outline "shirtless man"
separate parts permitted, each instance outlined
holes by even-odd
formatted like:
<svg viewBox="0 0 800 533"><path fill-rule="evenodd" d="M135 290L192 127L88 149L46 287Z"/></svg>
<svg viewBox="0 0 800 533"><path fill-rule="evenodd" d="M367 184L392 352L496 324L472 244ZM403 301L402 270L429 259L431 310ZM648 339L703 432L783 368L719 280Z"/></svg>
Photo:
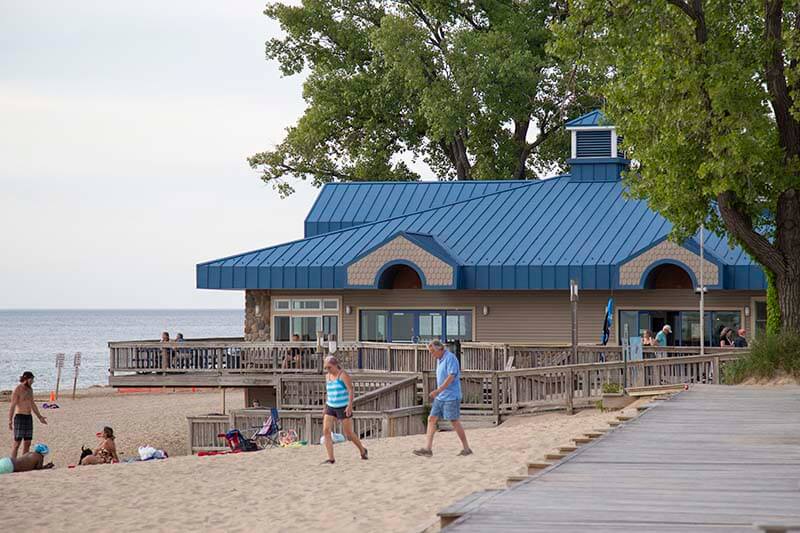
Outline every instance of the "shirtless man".
<svg viewBox="0 0 800 533"><path fill-rule="evenodd" d="M53 463L44 464L44 457L49 451L47 446L40 443L35 446L33 452L29 452L18 458L0 458L0 474L11 473L53 468Z"/></svg>
<svg viewBox="0 0 800 533"><path fill-rule="evenodd" d="M20 383L12 393L8 427L14 434L11 456L12 460L17 458L20 443L23 443L23 454L27 454L30 450L33 433L33 424L32 411L42 424L47 424L46 418L41 415L34 401L32 385L35 376L29 371L25 371L20 378Z"/></svg>

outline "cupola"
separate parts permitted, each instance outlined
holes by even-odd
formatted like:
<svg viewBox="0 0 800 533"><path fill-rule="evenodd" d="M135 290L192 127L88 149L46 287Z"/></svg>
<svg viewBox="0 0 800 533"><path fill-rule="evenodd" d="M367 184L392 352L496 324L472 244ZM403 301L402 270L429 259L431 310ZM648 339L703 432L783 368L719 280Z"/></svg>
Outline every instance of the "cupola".
<svg viewBox="0 0 800 533"><path fill-rule="evenodd" d="M571 134L571 157L568 161L571 168L570 173L574 181L617 181L621 179L621 172L629 166L630 161L618 152L618 139L615 126L608 121L600 110L595 110L571 120L566 123L566 128Z"/></svg>

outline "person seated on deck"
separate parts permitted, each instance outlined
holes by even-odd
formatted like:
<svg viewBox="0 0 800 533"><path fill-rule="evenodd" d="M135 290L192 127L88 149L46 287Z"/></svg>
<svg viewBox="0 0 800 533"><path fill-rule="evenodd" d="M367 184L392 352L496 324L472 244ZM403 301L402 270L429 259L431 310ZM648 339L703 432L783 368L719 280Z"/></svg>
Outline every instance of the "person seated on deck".
<svg viewBox="0 0 800 533"><path fill-rule="evenodd" d="M0 474L23 472L44 469L49 469L54 467L52 462L44 464L44 457L49 453L49 449L45 444L37 443L32 451L24 454L16 458L6 457L0 458Z"/></svg>
<svg viewBox="0 0 800 533"><path fill-rule="evenodd" d="M302 351L300 347L292 347L283 355L282 368L286 369L291 368L295 368L299 369L302 368ZM298 334L293 334L291 338L291 343L300 343L300 338Z"/></svg>
<svg viewBox="0 0 800 533"><path fill-rule="evenodd" d="M111 427L106 426L101 433L98 433L98 437L102 439L101 444L96 448L92 454L82 458L80 463L82 465L109 464L115 462L120 462L116 452L115 439L114 433Z"/></svg>

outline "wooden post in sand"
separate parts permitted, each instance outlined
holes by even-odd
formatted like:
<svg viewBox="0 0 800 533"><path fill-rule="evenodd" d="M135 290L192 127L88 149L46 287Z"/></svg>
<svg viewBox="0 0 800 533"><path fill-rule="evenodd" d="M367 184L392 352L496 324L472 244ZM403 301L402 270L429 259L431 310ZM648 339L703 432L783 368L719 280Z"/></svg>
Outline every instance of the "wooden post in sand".
<svg viewBox="0 0 800 533"><path fill-rule="evenodd" d="M64 365L65 355L64 353L57 353L55 362L57 371L57 376L55 392L55 398L57 401L59 392L62 369Z"/></svg>
<svg viewBox="0 0 800 533"><path fill-rule="evenodd" d="M79 372L79 368L81 363L81 352L76 352L74 355L74 379L73 384L72 399L74 400L76 396L76 389L78 376Z"/></svg>

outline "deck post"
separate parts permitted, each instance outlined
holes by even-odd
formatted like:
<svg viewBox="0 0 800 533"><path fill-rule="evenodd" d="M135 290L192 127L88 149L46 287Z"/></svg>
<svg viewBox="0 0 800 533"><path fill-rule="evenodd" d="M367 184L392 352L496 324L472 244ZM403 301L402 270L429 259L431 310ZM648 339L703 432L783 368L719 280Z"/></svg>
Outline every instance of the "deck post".
<svg viewBox="0 0 800 533"><path fill-rule="evenodd" d="M574 371L571 369L569 369L566 374L566 380L567 380L565 389L566 401L566 413L570 415L574 413L573 399L574 391Z"/></svg>
<svg viewBox="0 0 800 533"><path fill-rule="evenodd" d="M494 370L501 370L505 369L509 366L508 345L504 343L503 348L503 364L501 368L497 368Z"/></svg>
<svg viewBox="0 0 800 533"><path fill-rule="evenodd" d="M711 368L712 376L712 384L721 384L721 379L719 374L720 372L720 356L714 356L712 360Z"/></svg>
<svg viewBox="0 0 800 533"><path fill-rule="evenodd" d="M385 438L395 436L389 434L390 427L390 423L388 414L384 413L383 412L381 420L381 437Z"/></svg>
<svg viewBox="0 0 800 533"><path fill-rule="evenodd" d="M427 371L421 371L422 381L422 392L423 396L422 400L422 404L425 405L430 403L430 399L429 396L431 391L430 389L430 385Z"/></svg>
<svg viewBox="0 0 800 533"><path fill-rule="evenodd" d="M193 450L193 421L192 417L187 417L188 426L187 439L187 448L189 455L193 455L194 451Z"/></svg>
<svg viewBox="0 0 800 533"><path fill-rule="evenodd" d="M312 413L305 413L305 426L306 440L309 444L313 444L312 440L313 436L312 431Z"/></svg>
<svg viewBox="0 0 800 533"><path fill-rule="evenodd" d="M416 372L418 371L418 366L419 368L418 361L418 347L415 343L414 348L414 363L413 371Z"/></svg>
<svg viewBox="0 0 800 533"><path fill-rule="evenodd" d="M493 372L492 377L492 412L495 419L495 423L499 423L499 407L500 401L499 378L497 372Z"/></svg>
<svg viewBox="0 0 800 533"><path fill-rule="evenodd" d="M392 371L391 358L391 347L387 345L386 350L386 366L387 370L391 372Z"/></svg>

